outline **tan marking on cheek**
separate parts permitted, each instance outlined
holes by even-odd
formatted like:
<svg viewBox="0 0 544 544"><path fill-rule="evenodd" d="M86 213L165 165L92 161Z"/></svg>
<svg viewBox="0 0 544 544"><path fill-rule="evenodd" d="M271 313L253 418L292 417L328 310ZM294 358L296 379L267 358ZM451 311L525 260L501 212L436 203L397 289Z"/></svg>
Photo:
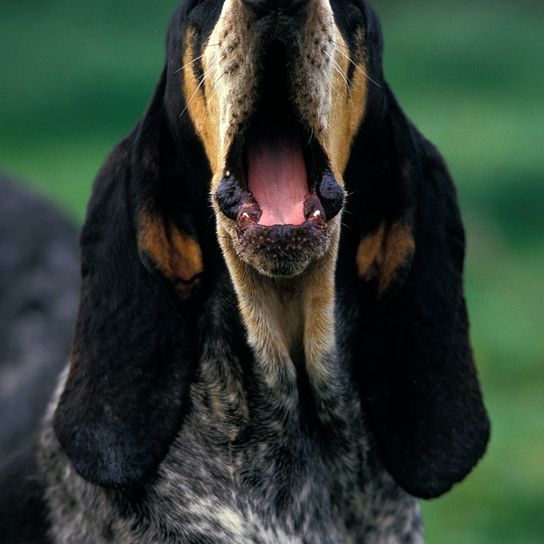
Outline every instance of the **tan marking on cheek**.
<svg viewBox="0 0 544 544"><path fill-rule="evenodd" d="M201 248L193 237L183 232L173 225L166 225L162 219L151 213L145 212L141 215L139 224L138 245L139 251L149 256L153 261L155 265L175 286L177 291L182 298L188 297L198 277L204 270Z"/></svg>
<svg viewBox="0 0 544 544"><path fill-rule="evenodd" d="M227 154L240 125L246 120L253 110L257 79L256 74L258 48L256 44L257 34L252 31L252 13L242 0L224 0L221 14L209 38L208 43L201 52L204 81L195 78L193 60L200 54L195 52L196 31L190 31L187 36L183 61L184 69L184 94L189 105L188 109L198 134L203 142L213 175L211 187L212 191L216 188L226 164Z"/></svg>
<svg viewBox="0 0 544 544"><path fill-rule="evenodd" d="M364 62L357 64L349 89L346 83L350 69L351 62L347 55L348 48L343 39L338 28L336 32L337 50L335 56L336 67L333 71L334 84L333 89L333 105L331 116L329 139L329 151L335 169L343 175L349 159L354 139L361 125L366 110L367 92L366 66Z"/></svg>
<svg viewBox="0 0 544 544"><path fill-rule="evenodd" d="M412 234L406 226L399 223L395 223L387 228L383 222L375 232L362 240L357 251L356 260L359 277L367 281L377 278L379 295L383 294L395 278L397 271L407 263L415 249L415 242Z"/></svg>
<svg viewBox="0 0 544 544"><path fill-rule="evenodd" d="M213 92L205 95L205 91L210 88L210 80L214 85L217 68L207 66L204 57L202 61L204 80L196 78L194 69L195 65L194 60L197 56L193 48L196 38L195 31L189 31L186 38L185 51L182 61L184 67L183 74L183 89L187 110L184 114L189 114L197 132L203 143L212 171L216 171L219 162L218 149L219 127L219 115L216 98Z"/></svg>

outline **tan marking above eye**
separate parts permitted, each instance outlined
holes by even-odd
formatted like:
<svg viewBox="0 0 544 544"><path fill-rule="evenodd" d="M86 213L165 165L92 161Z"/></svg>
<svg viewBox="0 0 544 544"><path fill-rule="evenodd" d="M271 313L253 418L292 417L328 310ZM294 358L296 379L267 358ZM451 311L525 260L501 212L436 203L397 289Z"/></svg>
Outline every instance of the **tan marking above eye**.
<svg viewBox="0 0 544 544"><path fill-rule="evenodd" d="M380 296L384 293L395 278L397 271L407 263L415 249L415 241L409 228L401 223L397 223L387 226L382 222L376 231L363 239L359 245L356 257L357 268L359 277L367 281L378 280L378 292Z"/></svg>
<svg viewBox="0 0 544 544"><path fill-rule="evenodd" d="M176 278L187 282L192 281L195 277L203 272L203 262L201 248L194 238L174 227L171 231L170 241L172 249L171 259L170 261L173 272Z"/></svg>
<svg viewBox="0 0 544 544"><path fill-rule="evenodd" d="M385 230L384 223L381 223L377 230L372 234L364 238L359 245L356 258L358 275L366 281L370 281L378 276L379 272L379 267L383 259L381 255L383 250Z"/></svg>
<svg viewBox="0 0 544 544"><path fill-rule="evenodd" d="M182 298L189 296L195 281L204 271L202 252L198 242L191 236L185 233L173 224L167 224L158 216L149 212L142 212L140 216L138 239L138 247L140 252L144 253L153 260L156 267L175 285L176 289Z"/></svg>

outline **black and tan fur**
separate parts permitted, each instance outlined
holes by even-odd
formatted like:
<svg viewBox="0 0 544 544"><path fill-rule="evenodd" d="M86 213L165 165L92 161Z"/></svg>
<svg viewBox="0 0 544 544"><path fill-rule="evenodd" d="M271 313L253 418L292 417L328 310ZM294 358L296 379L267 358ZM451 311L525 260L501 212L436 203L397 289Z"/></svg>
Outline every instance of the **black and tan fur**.
<svg viewBox="0 0 544 544"><path fill-rule="evenodd" d="M484 452L489 431L470 348L462 282L464 236L453 185L440 155L404 116L382 75L381 34L375 14L364 0L186 0L174 15L169 33L167 63L148 110L131 135L114 150L97 178L82 235L82 293L70 365L46 416L39 444L18 475L33 474L29 485L0 498L0 525L9 542L105 544L168 543L394 544L423 542L417 499L439 496L465 477ZM264 229L255 222L260 210L240 180L240 142L249 137L253 117L282 100L292 108L323 168L309 203L320 211L315 222ZM32 517L36 525L11 524L9 519ZM13 490L17 480L12 473L2 481Z"/></svg>

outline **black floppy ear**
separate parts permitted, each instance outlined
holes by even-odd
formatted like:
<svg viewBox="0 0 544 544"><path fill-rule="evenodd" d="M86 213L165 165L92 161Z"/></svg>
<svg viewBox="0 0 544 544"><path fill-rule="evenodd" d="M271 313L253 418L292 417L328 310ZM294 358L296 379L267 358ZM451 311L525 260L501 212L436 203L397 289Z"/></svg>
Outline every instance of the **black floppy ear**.
<svg viewBox="0 0 544 544"><path fill-rule="evenodd" d="M375 207L382 215L363 236L357 251L357 263L363 320L357 367L365 410L385 466L398 483L411 494L424 498L438 497L465 477L485 452L489 434L489 422L483 403L469 340L469 328L463 290L463 271L465 238L453 184L443 160L434 147L421 136L405 117L388 90L388 118L382 153L374 152L382 163L373 167Z"/></svg>
<svg viewBox="0 0 544 544"><path fill-rule="evenodd" d="M134 132L114 150L96 180L81 238L82 260L82 289L68 378L55 414L54 426L59 441L78 473L91 482L105 486L125 486L149 477L162 459L180 426L195 360L194 334L190 330L190 297L203 268L202 257L189 212L191 202L178 202L176 216L165 212L169 185L185 183L176 167L181 151L168 156L175 147L164 111L165 74L146 113Z"/></svg>

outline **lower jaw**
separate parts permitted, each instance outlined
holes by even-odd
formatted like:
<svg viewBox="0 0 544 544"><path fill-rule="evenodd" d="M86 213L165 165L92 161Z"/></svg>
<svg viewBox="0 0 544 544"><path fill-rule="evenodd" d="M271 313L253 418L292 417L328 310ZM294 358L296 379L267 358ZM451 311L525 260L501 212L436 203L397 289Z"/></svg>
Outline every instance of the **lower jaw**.
<svg viewBox="0 0 544 544"><path fill-rule="evenodd" d="M325 257L331 245L331 233L327 225L308 220L304 224L296 226L290 225L280 225L269 227L257 224L245 225L241 230L239 226L233 233L233 244L236 258L250 266L259 273L270 278L293 278L302 274Z"/></svg>

